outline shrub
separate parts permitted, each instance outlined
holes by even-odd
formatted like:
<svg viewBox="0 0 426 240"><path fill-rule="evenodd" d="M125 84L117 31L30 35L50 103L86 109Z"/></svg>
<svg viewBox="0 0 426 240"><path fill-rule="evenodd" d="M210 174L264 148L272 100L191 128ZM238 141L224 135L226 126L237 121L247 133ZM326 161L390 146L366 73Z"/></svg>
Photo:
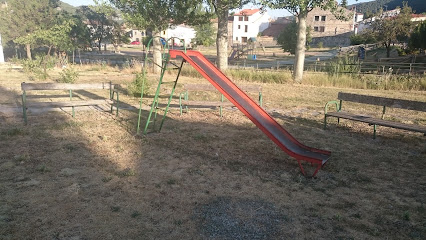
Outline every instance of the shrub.
<svg viewBox="0 0 426 240"><path fill-rule="evenodd" d="M141 91L143 85L143 89L144 93L145 94L149 93L150 87L150 85L148 81L147 80L146 75L142 72L138 73L136 73L134 80L130 83L127 89L128 94L135 97L140 97Z"/></svg>
<svg viewBox="0 0 426 240"><path fill-rule="evenodd" d="M73 68L69 67L68 68L64 68L60 74L60 78L56 81L58 82L63 83L75 83L79 76L78 72Z"/></svg>
<svg viewBox="0 0 426 240"><path fill-rule="evenodd" d="M320 42L317 44L318 48L323 48L324 46L323 47L323 42Z"/></svg>
<svg viewBox="0 0 426 240"><path fill-rule="evenodd" d="M359 73L360 67L359 62L356 58L345 56L346 57L341 57L339 58L335 61L331 61L327 64L326 68L329 75L334 76L338 75L342 73L349 74L354 74Z"/></svg>

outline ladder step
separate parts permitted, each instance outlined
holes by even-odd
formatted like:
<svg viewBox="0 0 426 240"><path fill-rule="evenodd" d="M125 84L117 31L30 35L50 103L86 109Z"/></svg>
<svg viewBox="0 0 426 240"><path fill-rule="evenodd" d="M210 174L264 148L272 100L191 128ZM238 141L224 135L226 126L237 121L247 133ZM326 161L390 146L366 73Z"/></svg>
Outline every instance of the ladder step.
<svg viewBox="0 0 426 240"><path fill-rule="evenodd" d="M171 84L176 82L177 81L173 81L169 82L163 82L160 84Z"/></svg>

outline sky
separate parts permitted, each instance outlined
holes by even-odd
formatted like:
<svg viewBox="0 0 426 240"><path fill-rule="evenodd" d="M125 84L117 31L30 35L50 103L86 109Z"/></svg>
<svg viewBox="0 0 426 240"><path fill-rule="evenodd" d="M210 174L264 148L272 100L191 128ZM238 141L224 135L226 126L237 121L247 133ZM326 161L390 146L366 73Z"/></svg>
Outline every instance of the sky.
<svg viewBox="0 0 426 240"><path fill-rule="evenodd" d="M95 3L91 0L60 0L74 6L88 5L92 5ZM268 14L272 17L274 18L279 17L292 15L287 11L282 9L278 10L268 10ZM357 0L359 1L353 0L348 0L348 5L355 4L353 3L358 3L371 1L373 0ZM341 0L338 1L341 2Z"/></svg>

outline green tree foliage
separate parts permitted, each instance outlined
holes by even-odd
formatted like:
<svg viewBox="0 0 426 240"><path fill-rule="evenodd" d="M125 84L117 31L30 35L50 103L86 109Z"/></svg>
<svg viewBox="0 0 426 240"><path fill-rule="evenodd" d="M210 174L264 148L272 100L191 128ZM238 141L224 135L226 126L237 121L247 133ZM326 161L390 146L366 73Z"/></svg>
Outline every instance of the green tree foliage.
<svg viewBox="0 0 426 240"><path fill-rule="evenodd" d="M426 22L423 22L418 25L417 25L413 31L410 36L409 43L409 47L413 49L419 48L422 49L426 49Z"/></svg>
<svg viewBox="0 0 426 240"><path fill-rule="evenodd" d="M215 31L211 23L204 23L206 24L202 24L194 26L194 30L196 31L196 35L194 41L196 45L210 46L214 44L215 40L214 38L215 34Z"/></svg>
<svg viewBox="0 0 426 240"><path fill-rule="evenodd" d="M202 23L210 19L200 14L199 8L202 0L183 0L179 1L171 0L110 0L122 13L124 18L129 25L138 29L142 29L151 30L155 37L153 40L153 45L154 63L161 66L161 45L159 37L162 30L167 29L170 24L179 25L177 24L185 23L190 25L194 25ZM161 68L157 67L153 69L157 72L159 72Z"/></svg>
<svg viewBox="0 0 426 240"><path fill-rule="evenodd" d="M407 5L411 7L413 11L417 13L421 13L426 12L426 1L422 0L377 0L375 1L371 1L355 4L357 11L364 14L364 18L368 18L379 12L383 9L383 11L396 9L398 7L402 7L404 2L407 2Z"/></svg>
<svg viewBox="0 0 426 240"><path fill-rule="evenodd" d="M387 57L389 57L391 48L393 43L399 42L407 40L410 34L412 27L412 22L410 21L412 10L410 7L405 4L399 15L395 17L378 17L372 24L371 31L369 31L365 34L371 34L378 41L382 43L385 47L387 51Z"/></svg>
<svg viewBox="0 0 426 240"><path fill-rule="evenodd" d="M114 23L113 28L111 34L110 40L114 47L115 51L116 52L120 52L119 48L121 44L126 44L130 43L130 39L126 31L126 28L124 24L123 23L115 22Z"/></svg>
<svg viewBox="0 0 426 240"><path fill-rule="evenodd" d="M283 50L292 53L290 54L295 54L296 50L297 40L297 25L296 21L294 21L289 24L285 26L284 30L281 32L277 40L278 44L281 45L281 46ZM306 44L309 45L309 44L312 40L310 33L311 28L307 26L306 35Z"/></svg>
<svg viewBox="0 0 426 240"><path fill-rule="evenodd" d="M67 51L73 48L72 40L70 37L70 33L73 25L75 25L73 21L69 20L61 24L55 25L48 29L39 29L32 33L25 36L18 37L14 42L20 44L27 45L27 44L38 47L48 47L48 51L47 55L50 55L51 48L55 48L59 51Z"/></svg>
<svg viewBox="0 0 426 240"><path fill-rule="evenodd" d="M306 35L306 28L307 30L306 22L307 14L312 10L317 7L326 10L330 10L335 15L337 19L345 20L351 17L347 16L343 8L339 8L337 4L334 0L267 0L261 0L262 5L269 7L273 9L285 9L297 17L298 22L297 35L297 41L295 55L295 61L294 65L293 78L295 82L301 83L303 77L304 61L305 57Z"/></svg>
<svg viewBox="0 0 426 240"><path fill-rule="evenodd" d="M341 2L341 6L344 8L347 8L347 0L342 0Z"/></svg>
<svg viewBox="0 0 426 240"><path fill-rule="evenodd" d="M368 35L367 33L359 34L355 35L355 34L350 36L351 45L369 44L377 42L374 35L369 32L368 31Z"/></svg>
<svg viewBox="0 0 426 240"><path fill-rule="evenodd" d="M26 0L14 0L12 1L8 1L7 7L0 9L0 31L5 42L10 43L17 38L25 36L39 30L44 30L49 28L55 24L55 20L58 15L57 9L58 5L58 0L34 0L30 1ZM31 60L31 45L26 43L27 53L27 57Z"/></svg>
<svg viewBox="0 0 426 240"><path fill-rule="evenodd" d="M117 11L110 5L106 2L102 0L94 0L95 5L88 6L84 6L77 11L84 16L89 21L90 29L91 42L97 44L99 51L101 50L102 43L111 39L112 37L113 28L115 21L118 17Z"/></svg>

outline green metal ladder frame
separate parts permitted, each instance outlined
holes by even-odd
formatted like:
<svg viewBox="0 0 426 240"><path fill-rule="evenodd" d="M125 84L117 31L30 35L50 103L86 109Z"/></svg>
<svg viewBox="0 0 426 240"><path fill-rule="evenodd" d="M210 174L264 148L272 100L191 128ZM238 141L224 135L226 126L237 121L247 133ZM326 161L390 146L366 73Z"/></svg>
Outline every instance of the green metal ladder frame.
<svg viewBox="0 0 426 240"><path fill-rule="evenodd" d="M173 85L168 102L165 108L158 131L160 132L164 123L170 104L174 94L181 71L185 60L182 60L180 66L170 62L170 57L169 53L165 53L166 50L169 50L169 46L167 44L171 39L177 39L182 42L184 47L184 51L186 52L186 46L184 40L176 37L173 37L166 40L166 43L167 48L164 48L162 55L162 60L161 71L159 80L155 94L153 102L152 102L150 111L146 121L144 129L143 134L146 135L148 131L149 123L154 123L153 128L155 132L155 125L158 113L159 97L162 84L173 84ZM177 76L175 81L167 82L163 82L164 75L169 68L167 68L168 64L171 64L175 66L172 70L178 70ZM139 110L137 128L137 134L140 135L140 131L142 108L142 103L144 91L145 79L144 77L141 89L141 94ZM148 53L150 45L153 39L156 38L165 39L157 36L151 38L147 45L145 58L143 71L143 75L146 76L146 71L148 60ZM159 66L158 64L155 65Z"/></svg>

